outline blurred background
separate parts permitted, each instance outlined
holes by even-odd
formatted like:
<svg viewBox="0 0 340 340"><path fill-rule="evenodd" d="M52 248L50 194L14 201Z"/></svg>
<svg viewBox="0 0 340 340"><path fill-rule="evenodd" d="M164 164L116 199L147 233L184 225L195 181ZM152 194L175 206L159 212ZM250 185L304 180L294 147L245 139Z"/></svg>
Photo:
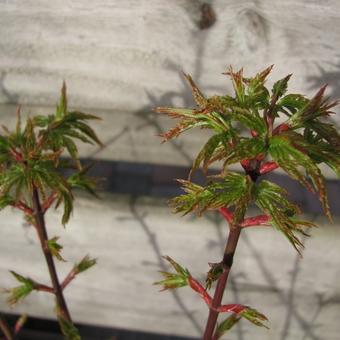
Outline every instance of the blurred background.
<svg viewBox="0 0 340 340"><path fill-rule="evenodd" d="M199 298L188 289L161 293L151 284L160 278L157 271L168 269L161 255L169 255L189 268L196 277L202 279L208 270L208 263L220 260L227 233L225 222L216 215L180 217L171 213L166 201L180 192L173 178L186 178L194 157L207 136L206 132L198 131L161 145L158 135L174 123L151 110L158 106L194 106L190 90L183 78L182 71L190 74L206 95L232 93L231 84L223 73L230 64L236 69L243 67L247 77L275 63L268 85L292 72L289 91L312 95L325 83L329 84L328 92L333 98L340 97L340 5L339 1L217 0L208 1L188 0L95 0L52 1L36 0L0 0L0 112L1 124L14 128L16 106L21 103L25 114L54 112L63 79L67 82L69 106L99 115L103 120L94 126L104 144L103 148L81 147L81 155L85 162L96 161L91 173L103 179L99 201L80 193L71 221L64 230L61 226L59 211L51 212L47 217L50 235L60 235L67 263L57 264L61 276L66 275L71 265L88 253L98 259L98 265L76 279L65 292L73 318L81 327L82 334L91 339L199 339L209 311ZM225 299L226 303L240 303L253 306L267 315L270 321L270 331L255 327L243 320L230 332L230 339L245 340L338 340L340 332L340 275L339 184L331 172L326 172L327 182L334 219L333 226L323 217L317 199L278 171L271 178L288 189L309 219L321 225L306 242L303 261L282 235L273 230L261 228L248 231L242 235ZM43 282L49 283L44 261L34 232L16 212L7 209L1 212L0 227L0 286L5 289L16 284L7 270L13 270ZM13 315L25 312L32 316L27 325L26 338L56 339L52 299L43 294L34 293L15 308L7 307L3 293L0 298L0 311Z"/></svg>

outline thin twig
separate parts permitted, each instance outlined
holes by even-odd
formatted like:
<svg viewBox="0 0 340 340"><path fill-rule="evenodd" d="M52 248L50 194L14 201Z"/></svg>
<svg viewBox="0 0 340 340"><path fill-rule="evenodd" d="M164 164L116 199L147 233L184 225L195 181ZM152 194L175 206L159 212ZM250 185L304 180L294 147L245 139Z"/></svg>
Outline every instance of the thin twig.
<svg viewBox="0 0 340 340"><path fill-rule="evenodd" d="M49 271L54 292L56 297L57 305L63 318L68 322L72 323L72 321L63 293L61 285L60 285L54 261L52 255L49 250L47 246L48 236L45 223L44 216L44 212L41 206L39 196L38 190L34 184L33 187L33 198L34 214L36 222L38 234L41 245Z"/></svg>

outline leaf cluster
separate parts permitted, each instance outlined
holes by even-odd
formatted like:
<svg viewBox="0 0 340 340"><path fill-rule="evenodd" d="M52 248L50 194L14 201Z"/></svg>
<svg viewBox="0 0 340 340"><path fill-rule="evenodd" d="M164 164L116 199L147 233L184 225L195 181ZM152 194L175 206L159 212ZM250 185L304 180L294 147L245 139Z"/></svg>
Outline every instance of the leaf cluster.
<svg viewBox="0 0 340 340"><path fill-rule="evenodd" d="M159 285L163 286L163 290L178 288L183 287L188 285L188 280L190 276L191 276L189 271L181 266L171 258L168 256L164 256L164 257L171 265L175 270L176 273L161 271L160 272L164 279L160 281L154 283L155 285Z"/></svg>
<svg viewBox="0 0 340 340"><path fill-rule="evenodd" d="M79 160L78 149L75 141L101 145L101 143L93 129L88 125L88 121L100 119L93 115L75 111L69 111L67 106L66 87L64 82L60 99L54 114L46 116L39 115L27 118L26 125L22 128L20 109L18 109L16 130L10 131L4 126L4 134L0 135L0 209L10 205L14 206L19 202L24 203L28 207L33 208L31 200L33 188L37 189L44 201L50 195L56 196L56 206L63 205L62 223L67 224L73 208L73 187L82 188L94 195L95 181L86 175L88 167L83 168ZM65 161L62 157L66 151L71 158ZM71 175L67 177L61 174L66 173L65 169L71 170Z"/></svg>
<svg viewBox="0 0 340 340"><path fill-rule="evenodd" d="M90 258L89 254L88 256L87 254L80 262L74 265L73 271L75 274L76 275L80 273L85 271L93 266L97 263L97 260L95 259Z"/></svg>
<svg viewBox="0 0 340 340"><path fill-rule="evenodd" d="M177 212L187 213L195 210L199 214L209 209L217 209L223 207L233 207L235 213L233 223L238 223L243 218L247 205L253 202L268 215L273 226L283 232L296 249L300 249L302 245L295 233L303 233L303 228L313 226L309 222L298 220L296 216L300 213L299 209L286 199L286 191L265 181L255 186L256 179L261 175L261 168L267 164L275 164L273 168L280 167L287 175L296 180L312 192L317 194L326 215L331 219L328 200L323 176L319 166L325 164L338 175L340 174L340 136L337 130L327 119L332 113L332 109L339 103L325 96L326 87L322 87L311 99L301 94L287 93L291 74L275 82L271 90L266 87L266 81L272 69L271 65L251 78L244 77L242 69L236 72L230 67L226 75L230 77L234 91L234 95L217 95L207 98L189 76L185 75L191 87L197 108L176 108L162 107L156 108L157 112L164 113L178 121L174 127L162 135L164 141L177 137L182 133L195 127L208 129L213 133L194 160L188 181L180 180L185 193L169 201ZM221 176L210 177L204 187L190 181L191 172L201 167L205 173L211 165L217 161L222 162ZM239 162L245 170L245 176L229 172L228 166Z"/></svg>
<svg viewBox="0 0 340 340"><path fill-rule="evenodd" d="M35 288L36 283L31 279L29 278L24 277L21 275L13 271L10 271L11 273L18 282L21 283L19 286L9 289L5 291L10 294L9 295L7 299L7 303L10 305L13 305L20 301L30 294Z"/></svg>

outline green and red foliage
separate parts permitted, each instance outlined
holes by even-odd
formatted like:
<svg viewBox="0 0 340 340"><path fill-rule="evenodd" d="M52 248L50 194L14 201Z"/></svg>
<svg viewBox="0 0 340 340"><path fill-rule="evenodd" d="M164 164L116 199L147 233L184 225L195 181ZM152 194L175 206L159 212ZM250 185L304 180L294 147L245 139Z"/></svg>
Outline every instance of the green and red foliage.
<svg viewBox="0 0 340 340"><path fill-rule="evenodd" d="M220 305L241 231L247 228L264 225L273 227L281 232L300 254L303 247L298 235L307 235L306 230L315 225L298 217L301 213L298 206L288 200L286 190L271 181L261 179L262 175L280 168L290 177L302 184L311 192L317 194L325 214L331 220L329 205L325 185L325 181L319 166L323 163L340 176L340 137L335 127L326 120L338 103L324 96L325 86L311 99L299 94L286 94L290 75L274 83L270 92L265 85L266 80L272 69L271 66L251 78L244 77L242 69L236 72L230 67L226 75L230 77L234 90L234 96L228 95L205 97L189 75L185 75L191 87L197 107L192 109L160 107L156 108L156 112L163 113L179 121L174 127L162 135L164 141L177 137L182 133L196 127L211 130L212 135L195 158L188 180L179 180L185 193L172 199L170 203L174 210L183 214L195 212L199 215L210 210L218 210L229 224L229 234L221 263L210 264L211 268L207 275L205 289L189 275L189 271L181 267L168 257L178 274L162 273L166 279L156 283L167 289L188 285L201 296L209 308L209 315L204 335L204 340L218 339L243 316L255 324L262 326L266 318L254 309L239 305ZM191 182L191 173L201 167L205 174L214 162L220 162L222 171L216 176L207 176L207 183L203 186ZM255 205L261 212L258 216L245 216L250 205ZM232 312L231 316L216 327L218 314L224 312ZM230 171L229 166L239 163L245 172L239 173ZM216 280L217 284L212 298L207 292Z"/></svg>
<svg viewBox="0 0 340 340"><path fill-rule="evenodd" d="M83 167L79 159L76 141L94 144L101 144L94 130L86 123L90 120L100 119L96 116L76 111L69 111L67 106L66 89L65 83L62 88L60 101L57 106L55 114L28 117L24 129L21 123L20 107L18 108L16 130L10 131L4 126L4 133L0 135L0 210L8 206L22 211L27 222L33 226L36 230L47 265L51 280L51 287L41 284L30 278L11 271L14 277L21 285L7 290L9 294L7 302L11 305L15 304L34 291L46 292L55 296L56 304L55 310L62 332L66 339L80 340L80 335L74 326L64 297L63 291L76 275L94 265L96 261L86 256L79 263L74 266L63 282L59 281L55 265L55 260L64 261L61 254L62 246L58 242L59 236L49 238L45 221L45 214L52 207L64 207L61 221L64 226L69 221L73 208L74 196L73 192L74 188L83 188L93 195L96 181L86 175L88 167ZM14 339L15 334L8 329L6 339L9 340ZM68 154L68 158L61 158L66 153ZM71 173L66 177L64 173ZM2 329L6 327L4 322Z"/></svg>

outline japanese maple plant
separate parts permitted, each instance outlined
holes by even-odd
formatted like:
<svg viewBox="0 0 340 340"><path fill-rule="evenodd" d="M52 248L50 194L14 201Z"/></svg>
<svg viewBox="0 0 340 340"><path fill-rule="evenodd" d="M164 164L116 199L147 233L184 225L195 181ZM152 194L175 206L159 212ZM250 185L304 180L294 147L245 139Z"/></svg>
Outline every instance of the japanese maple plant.
<svg viewBox="0 0 340 340"><path fill-rule="evenodd" d="M187 269L166 255L166 258L176 272L161 272L165 279L155 283L163 286L164 290L188 286L200 296L210 309L204 333L203 340L219 339L236 323L243 317L255 325L267 327L267 317L248 305L234 304L222 304L222 299L241 232L257 226L271 226L280 231L300 254L304 247L298 235L307 235L305 231L314 226L312 222L306 221L300 218L301 211L297 205L287 199L286 189L260 176L280 168L290 177L299 182L311 192L317 194L325 214L331 219L324 178L318 165L323 164L329 167L339 176L340 152L340 137L335 127L326 120L337 103L324 96L326 86L322 87L311 100L302 94L287 94L287 85L291 75L276 81L270 92L265 85L266 80L272 69L272 66L250 78L244 77L242 69L236 72L230 67L226 75L230 77L234 91L234 96L225 95L208 97L203 95L190 76L186 75L196 103L197 108L177 108L159 107L155 110L178 120L177 125L162 135L165 141L176 137L185 131L197 127L211 130L212 134L196 157L192 167L191 173L201 167L206 175L209 167L216 162L222 166L218 175L206 176L206 184L203 186L193 183L189 174L189 180L179 180L185 193L172 199L170 203L175 212L186 214L195 211L198 215L216 209L228 223L229 231L221 262L211 264L204 284L195 279ZM249 216L248 209L251 205L257 206L261 213L256 216ZM241 165L242 173L230 171L229 166L236 163ZM220 313L231 313L226 319L216 323ZM214 293L209 292L216 283Z"/></svg>
<svg viewBox="0 0 340 340"><path fill-rule="evenodd" d="M11 271L14 277L20 284L14 288L8 289L8 304L13 305L34 291L44 292L55 297L55 310L62 332L66 339L80 340L80 335L73 323L64 295L64 291L71 281L80 273L93 266L96 261L87 256L74 265L67 276L61 281L58 276L54 260L64 261L61 254L62 246L59 242L57 236L49 237L48 230L45 220L45 215L51 207L62 206L63 212L61 222L64 226L69 221L73 208L74 197L73 188L83 188L93 195L96 181L86 175L89 167L83 167L79 159L76 141L94 144L101 144L94 130L88 125L87 121L100 118L93 115L75 111L69 111L67 105L66 88L65 83L62 88L60 100L55 113L50 115L39 115L28 117L23 128L21 123L20 106L17 111L17 123L15 131L11 131L4 127L4 132L0 136L0 209L11 207L23 213L25 220L36 230L40 246L46 262L51 284L47 285L39 282L28 276ZM13 340L22 326L23 318L19 319L14 329L9 328L4 318L0 318L0 327L7 340ZM63 154L68 155L66 159Z"/></svg>

